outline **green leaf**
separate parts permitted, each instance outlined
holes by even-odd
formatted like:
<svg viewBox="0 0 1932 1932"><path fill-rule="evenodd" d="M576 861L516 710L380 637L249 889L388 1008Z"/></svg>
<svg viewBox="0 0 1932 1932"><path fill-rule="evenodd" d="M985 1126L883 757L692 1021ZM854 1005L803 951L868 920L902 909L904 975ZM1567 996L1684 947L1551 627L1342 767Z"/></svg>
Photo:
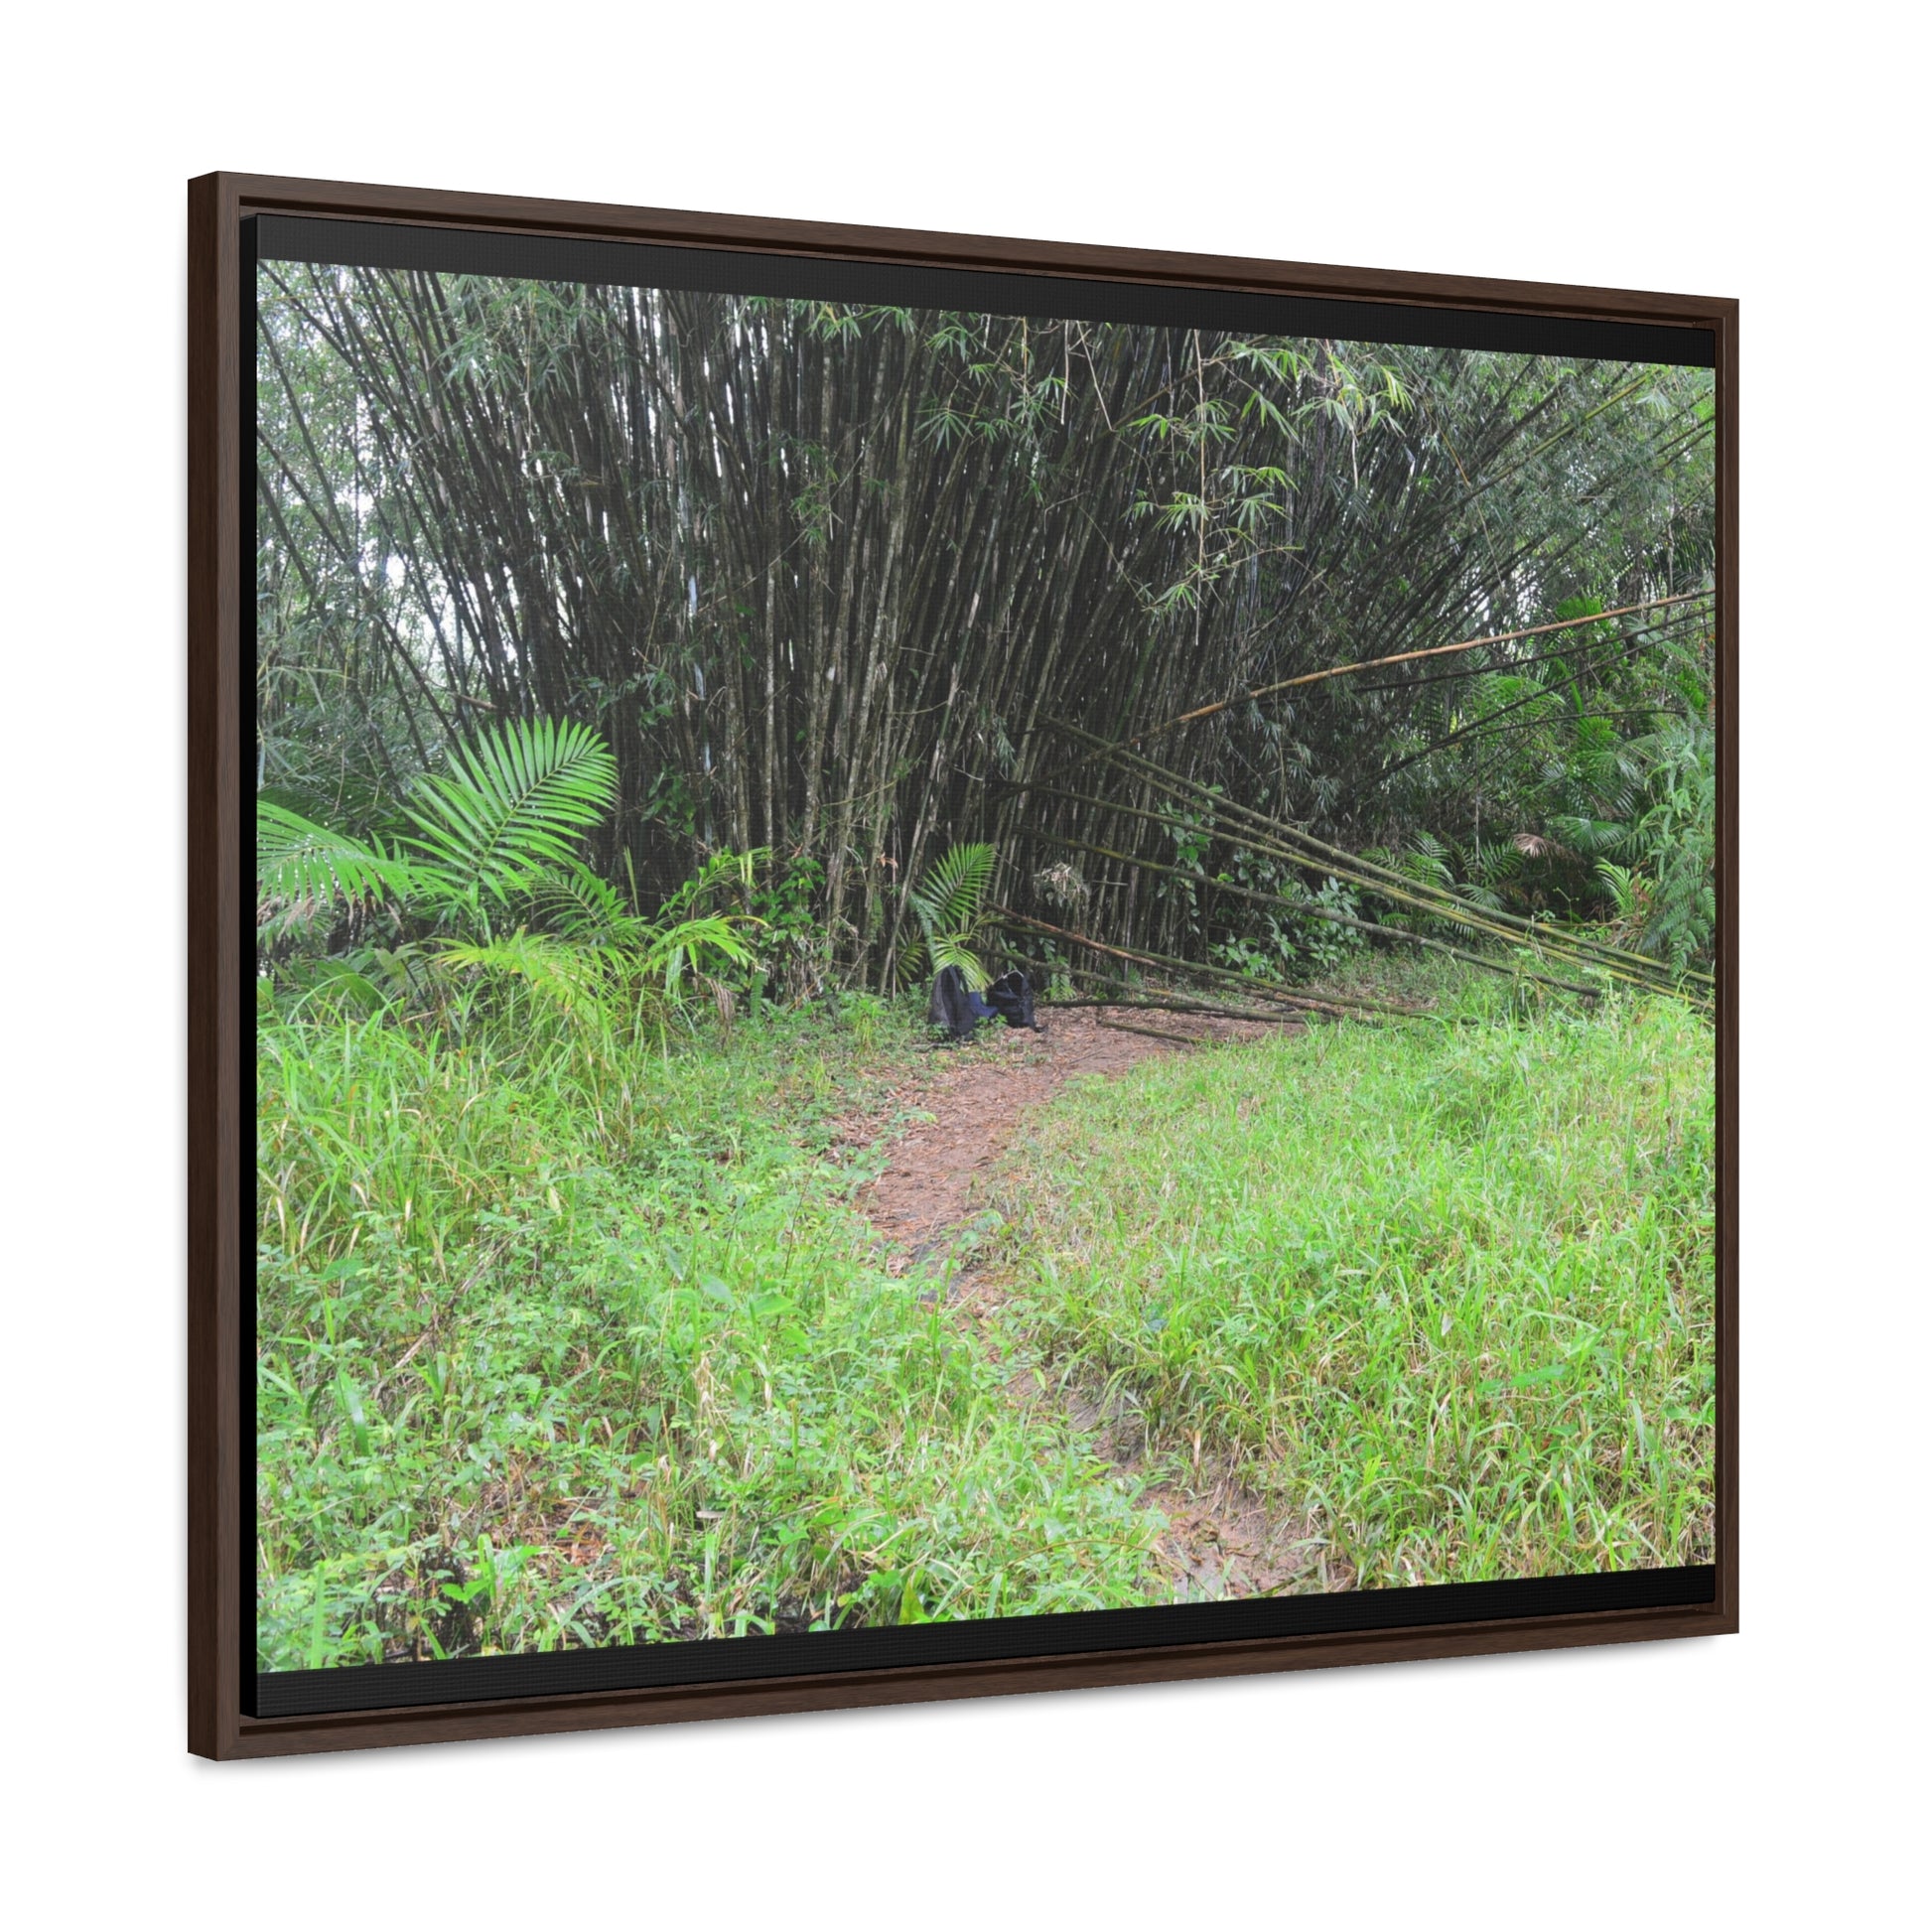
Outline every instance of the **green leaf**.
<svg viewBox="0 0 1932 1932"><path fill-rule="evenodd" d="M255 817L257 927L279 933L335 915L342 905L409 896L412 880L408 864L377 846L317 824L282 806L258 797Z"/></svg>
<svg viewBox="0 0 1932 1932"><path fill-rule="evenodd" d="M991 881L996 856L994 847L986 842L955 845L927 871L911 900L926 929L962 933L978 918L982 899Z"/></svg>
<svg viewBox="0 0 1932 1932"><path fill-rule="evenodd" d="M570 872L577 863L576 842L607 815L616 799L617 765L601 738L587 726L543 719L515 722L483 732L473 747L452 754L450 773L419 779L405 811L415 830L408 843L421 857L416 868L448 896L479 894L499 900Z"/></svg>
<svg viewBox="0 0 1932 1932"><path fill-rule="evenodd" d="M919 885L908 897L924 934L927 953L934 971L957 966L972 991L983 991L991 978L972 945L972 936L997 860L994 846L979 842L956 845L928 869Z"/></svg>

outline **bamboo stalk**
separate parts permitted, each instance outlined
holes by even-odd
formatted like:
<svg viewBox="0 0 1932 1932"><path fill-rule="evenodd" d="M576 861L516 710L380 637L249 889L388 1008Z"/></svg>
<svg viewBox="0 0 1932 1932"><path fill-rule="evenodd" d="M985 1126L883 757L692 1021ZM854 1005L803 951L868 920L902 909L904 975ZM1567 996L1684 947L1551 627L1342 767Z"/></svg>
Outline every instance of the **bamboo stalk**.
<svg viewBox="0 0 1932 1932"><path fill-rule="evenodd" d="M1150 964L1241 986L1253 996L1345 1018L1360 1012L1404 1018L1419 1017L1414 1011L1344 996L1319 997L1299 995L1262 986L1247 975L1147 950L1121 948L995 905L989 909L995 917L1133 963Z"/></svg>
<svg viewBox="0 0 1932 1932"><path fill-rule="evenodd" d="M1280 460L1277 419L1238 413L1250 392L1293 412L1305 378L1284 368L1256 385L1230 358L1163 331L976 320L969 352L940 341L958 320L836 327L804 307L661 290L582 289L503 315L455 277L288 268L264 288L264 546L293 573L289 611L328 619L290 631L280 681L322 668L362 712L372 760L388 759L371 707L392 704L421 763L483 717L559 713L593 719L621 751L621 795L599 868L633 859L646 886L670 891L706 838L760 844L823 868L811 910L828 969L890 978L908 927L905 897L933 848L974 836L1019 849L1027 798L983 778L1013 744L1036 770L1048 714L1079 716L1107 743L1148 744L1147 719L1213 717L1205 689L1262 693L1457 651L1637 614L1646 630L1693 621L1702 593L1267 682L1310 653L1297 638L1396 638L1482 622L1480 597L1528 559L1565 556L1541 504L1499 508L1476 566L1448 460L1393 414L1368 427L1298 415L1281 538L1302 556L1292 571L1263 546L1240 571L1212 560L1231 508L1212 467ZM1473 390L1446 365L1440 402L1454 409L1457 471L1491 488L1580 425L1569 389L1530 380ZM1137 868L1109 867L1122 889L1107 928L1173 955L1190 951L1177 910ZM1363 752L1319 706L1323 768L1365 782ZM398 537L408 581L389 594L364 552ZM1180 526L1136 512L1186 491L1202 518ZM1118 787L1132 807L1172 796L1143 772ZM1206 417L1226 403L1231 440L1210 467ZM1616 407L1627 369L1593 381L1594 413ZM674 778L690 820L660 810L659 776ZM1157 608L1147 590L1183 584L1194 601ZM1061 385L1050 413L1026 411L1046 376Z"/></svg>
<svg viewBox="0 0 1932 1932"><path fill-rule="evenodd" d="M1120 742L1125 746L1133 746L1247 702L1287 690L1369 669L1440 656L1596 622L1639 612L1712 596L1711 592L1699 591L1649 600L1585 617L1476 637L1462 641L1329 667L1239 693L1232 698L1197 708Z"/></svg>
<svg viewBox="0 0 1932 1932"><path fill-rule="evenodd" d="M1052 1012L1090 1009L1104 1011L1144 1011L1222 1019L1242 1024L1296 1026L1306 1025L1310 1016L1300 1013L1258 1013L1200 1003L1117 998L1057 1000L1039 1003L1042 1010Z"/></svg>
<svg viewBox="0 0 1932 1932"><path fill-rule="evenodd" d="M1676 981L1653 959L1514 914L1475 909L1452 896L1428 887L1215 794L1202 784L1166 769L1138 755L1110 748L1110 758L1157 786L1195 799L1217 814L1246 819L1282 844L1299 845L1319 856L1323 867L1381 894L1501 938L1518 931L1540 945L1581 965L1614 961L1630 969L1619 977L1641 974L1661 990L1677 990ZM1267 841L1243 834L1233 841L1266 847ZM1710 975L1688 970L1684 976L1714 985ZM1090 735L1070 726L1063 728L1071 735L1094 743ZM1278 855L1309 864L1291 849L1280 850ZM1111 810L1131 809L1100 800L1085 799Z"/></svg>
<svg viewBox="0 0 1932 1932"><path fill-rule="evenodd" d="M1600 998L1600 989L1561 979L1484 957L1442 940L1296 901L1281 896L1212 879L1204 873L1172 867L1148 860L1139 860L1048 833L1039 835L1075 849L1173 877L1373 935L1424 947L1511 978L1526 978L1592 1000Z"/></svg>
<svg viewBox="0 0 1932 1932"><path fill-rule="evenodd" d="M1125 1031L1190 1046L1202 1043L1199 1037L1126 1022L1107 1020L1104 1015L1097 1018L1097 1025L1110 1030Z"/></svg>
<svg viewBox="0 0 1932 1932"><path fill-rule="evenodd" d="M1269 840L1245 834L1230 834L1234 843L1246 845L1251 849L1271 852L1309 870L1332 873L1381 896L1407 898L1408 902L1510 944L1519 943L1511 933L1498 930L1459 910L1441 909L1416 896L1389 890L1372 879L1326 859L1317 861L1271 844ZM1355 924L1364 930L1387 934L1412 943L1427 943L1439 950L1447 950L1486 968L1495 968L1496 963L1472 954L1462 954L1443 941L1428 939L1426 935L1408 934L1399 929L1360 921L1330 910L1281 898L1280 902L1299 912L1342 924ZM1184 821L1143 808L1114 804L1080 794L1059 792L1047 787L1039 787L1041 793L1095 805L1173 828L1190 829ZM1559 960L1583 966L1592 966L1611 975L1656 991L1674 991L1669 983L1660 978L1638 980L1631 974L1619 972L1614 965L1599 962L1587 955L1580 956L1549 946ZM1079 842L1041 828L1035 828L1035 836L1106 857L1116 863L1162 870L1157 862L1142 860L1103 848L1083 846ZM1197 882L1210 884L1221 890L1240 893L1246 890L1196 874ZM1533 936L1542 937L1540 928ZM1569 983L1552 981L1563 986Z"/></svg>
<svg viewBox="0 0 1932 1932"><path fill-rule="evenodd" d="M1649 957L1574 934L1524 916L1503 912L1477 911L1451 895L1428 887L1255 810L1218 796L1205 785L1160 766L1140 755L1114 750L1113 760L1139 772L1156 786L1195 798L1216 812L1242 818L1282 841L1319 855L1331 871L1347 869L1386 882L1393 894L1456 920L1493 931L1499 927L1521 932L1543 944L1579 954L1618 960L1638 971L1661 976L1663 969ZM1068 728L1076 737L1091 738L1074 727ZM1688 974L1711 984L1709 974Z"/></svg>

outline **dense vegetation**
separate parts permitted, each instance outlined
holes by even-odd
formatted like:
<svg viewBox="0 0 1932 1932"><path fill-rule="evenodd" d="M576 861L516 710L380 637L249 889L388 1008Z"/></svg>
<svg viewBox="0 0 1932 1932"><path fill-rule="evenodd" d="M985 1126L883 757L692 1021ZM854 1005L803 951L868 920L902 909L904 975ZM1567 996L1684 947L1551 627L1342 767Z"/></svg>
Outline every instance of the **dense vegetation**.
<svg viewBox="0 0 1932 1932"><path fill-rule="evenodd" d="M1086 1607L1166 1597L1147 1483L1186 1476L1204 1441L1270 1501L1310 1524L1314 1574L1367 1586L1709 1560L1711 1527L1711 1060L1703 1024L1666 1002L1510 1018L1478 980L1450 994L1444 1023L1393 1033L1351 1026L1166 1062L1074 1089L1046 1111L1005 1174L992 1264L1014 1287L991 1353L886 1267L850 1198L877 1163L827 1159L827 1119L868 1099L922 1043L906 1014L861 999L838 1021L768 1009L671 1053L513 1003L494 1025L463 1033L264 1009L260 1029L260 1657L271 1669L521 1647ZM1056 1406L1013 1402L1008 1378L1033 1361L1046 1381L1126 1399L1149 1433L1141 1474L1113 1470Z"/></svg>
<svg viewBox="0 0 1932 1932"><path fill-rule="evenodd" d="M596 870L659 899L719 850L770 852L772 900L810 909L789 935L792 984L900 982L915 881L956 840L989 839L1003 855L1002 900L1052 916L1036 876L1068 859L1053 833L1140 857L1172 857L1169 832L1030 792L1065 767L1064 722L1118 743L1206 705L1328 667L1616 609L1626 617L1241 703L1153 742L1166 765L1354 851L1374 846L1479 897L1624 923L1685 960L1709 949L1710 852L1684 829L1708 804L1713 756L1706 604L1629 608L1704 589L1714 560L1710 374L1693 369L393 272L265 266L260 293L259 772L269 797L360 832L378 829L411 781L491 721L569 719L596 730L619 756L616 809L588 848ZM1180 953L1192 937L1275 940L1243 900L1159 883L1118 861L1079 863L1116 938ZM1194 855L1216 876L1241 854L1203 825ZM1287 867L1271 883L1311 895L1322 882ZM1121 807L1151 802L1137 781L1112 788Z"/></svg>
<svg viewBox="0 0 1932 1932"><path fill-rule="evenodd" d="M258 1643L265 1668L1144 1602L1171 1590L1149 1489L1215 1455L1310 1537L1330 1583L1386 1584L1700 1560L1709 1554L1715 739L1711 678L1710 378L1699 371L650 292L271 265L261 280L257 715ZM854 1194L884 1155L833 1159L828 1122L881 1106L918 1054L923 978L1021 959L1059 997L1262 1002L1339 1023L1076 1087L1035 1118L999 1183L1006 1221L975 1263L1003 1284L986 1335L886 1267ZM1136 1415L1146 1440L1135 1471L1108 1462L1068 1409L1013 1399L1015 1363Z"/></svg>

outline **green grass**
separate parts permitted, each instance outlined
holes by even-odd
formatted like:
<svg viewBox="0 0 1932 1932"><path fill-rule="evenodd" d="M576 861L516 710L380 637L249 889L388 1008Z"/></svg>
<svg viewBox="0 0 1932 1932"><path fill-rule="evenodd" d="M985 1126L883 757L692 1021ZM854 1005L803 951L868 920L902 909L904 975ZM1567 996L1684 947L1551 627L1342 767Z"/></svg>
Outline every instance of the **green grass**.
<svg viewBox="0 0 1932 1932"><path fill-rule="evenodd" d="M1155 1522L1063 1423L1013 1407L1000 1370L965 1345L951 1321L876 1266L848 1194L862 1171L821 1158L825 1119L905 1061L915 1035L906 1020L870 1002L845 1026L775 1016L738 1030L730 1045L622 1040L525 999L457 1040L426 1026L263 1011L258 1023L258 1655L265 1669L888 1621L1084 1608L1134 1598Z"/></svg>
<svg viewBox="0 0 1932 1932"><path fill-rule="evenodd" d="M1712 1050L1707 1027L1669 1002L1627 1003L1598 1018L1514 1014L1508 988L1434 978L1454 1024L1336 1029L1147 1062L1115 1080L1078 1084L1041 1112L1007 1168L998 1253L1014 1296L989 1348L880 1266L850 1195L873 1166L832 1154L827 1126L839 1112L880 1104L924 1045L911 1013L858 1000L842 1021L762 1011L724 1042L499 989L441 1020L349 1017L263 994L258 1020L258 1658L266 1669L1152 1602L1171 1593L1151 1554L1163 1523L1142 1492L1202 1442L1326 1542L1330 1579L1370 1586L1691 1561L1710 1555ZM1146 1475L1123 1476L1049 1404L1017 1404L1008 1379L1028 1362L1137 1404L1152 1433Z"/></svg>
<svg viewBox="0 0 1932 1932"><path fill-rule="evenodd" d="M1670 1001L1627 1002L1593 1018L1559 1011L1519 1018L1504 982L1456 985L1442 1010L1454 1024L1320 1028L1304 1036L1144 1063L1117 1081L1082 1083L1044 1112L1008 1179L1015 1289L1036 1340L1065 1375L1137 1404L1157 1451L1178 1456L1198 1437L1237 1462L1243 1479L1282 1507L1314 1519L1332 1575L1371 1587L1709 1561L1712 1553L1713 1293L1713 1039L1707 1025Z"/></svg>

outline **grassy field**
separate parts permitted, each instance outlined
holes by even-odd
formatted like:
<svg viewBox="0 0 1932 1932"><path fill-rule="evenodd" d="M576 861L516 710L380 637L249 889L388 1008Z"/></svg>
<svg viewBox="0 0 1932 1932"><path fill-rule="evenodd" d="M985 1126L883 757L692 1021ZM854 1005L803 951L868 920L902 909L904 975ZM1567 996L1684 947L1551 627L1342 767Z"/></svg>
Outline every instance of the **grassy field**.
<svg viewBox="0 0 1932 1932"><path fill-rule="evenodd" d="M1474 980L1451 991L1440 1010L1452 1024L1318 1029L1302 1037L1144 1063L1118 1081L1081 1083L1040 1116L1007 1190L1015 1286L1030 1327L1064 1375L1137 1406L1157 1449L1178 1459L1198 1439L1234 1459L1246 1484L1315 1524L1334 1570L1364 1587L1707 1561L1712 1557L1713 1291L1713 1045L1709 1027L1669 1000L1632 1001L1591 1019L1569 1012L1515 1018L1507 984Z"/></svg>
<svg viewBox="0 0 1932 1932"><path fill-rule="evenodd" d="M1154 1523L1062 1424L1013 1408L999 1372L867 1256L869 1230L848 1202L861 1172L818 1158L825 1120L901 1064L915 1037L909 1019L867 1002L846 1025L778 1016L738 1028L730 1046L611 1041L536 1013L504 1015L463 1045L389 1022L262 1017L258 1037L258 1651L262 1668L285 1669L445 1654L1090 1607L1134 1598Z"/></svg>
<svg viewBox="0 0 1932 1932"><path fill-rule="evenodd" d="M1160 1061L1067 1092L1040 1114L1006 1173L1004 1367L875 1261L850 1194L869 1170L826 1157L829 1119L880 1099L923 1042L911 1013L855 1001L842 1022L772 1013L739 1025L729 1041L621 1036L525 1005L454 1030L265 1006L258 1017L258 1651L263 1668L1142 1603L1167 1593L1149 1555L1162 1519L1051 1406L1018 1407L1005 1390L1016 1355L1138 1404L1158 1449L1177 1458L1197 1436L1237 1460L1247 1481L1316 1525L1343 1577L1382 1585L1696 1560L1710 1549L1711 1048L1709 1030L1666 1001L1627 1005L1598 1020L1513 1017L1503 990L1456 990L1452 1025L1340 1029Z"/></svg>

